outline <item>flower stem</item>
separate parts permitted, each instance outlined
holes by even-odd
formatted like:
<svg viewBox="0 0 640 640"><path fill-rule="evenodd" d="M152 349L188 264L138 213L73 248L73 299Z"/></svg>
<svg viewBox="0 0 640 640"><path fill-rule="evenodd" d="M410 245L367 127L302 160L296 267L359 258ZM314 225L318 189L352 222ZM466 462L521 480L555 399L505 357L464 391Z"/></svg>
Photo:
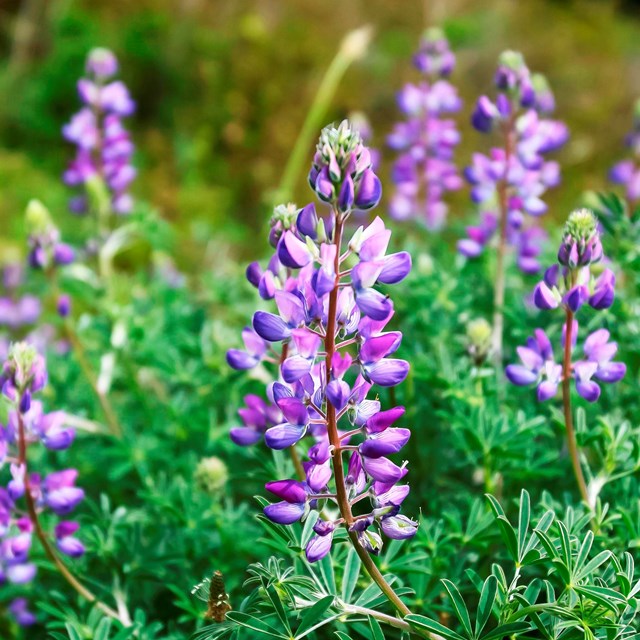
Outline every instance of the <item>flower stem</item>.
<svg viewBox="0 0 640 640"><path fill-rule="evenodd" d="M494 361L499 370L502 365L503 353L504 309L505 287L505 262L507 246L508 211L508 176L510 159L514 151L514 143L513 118L512 116L504 126L505 149L505 170L504 175L498 186L499 204L499 238L496 257L496 267L493 304L493 324L492 347Z"/></svg>
<svg viewBox="0 0 640 640"><path fill-rule="evenodd" d="M51 544L41 524L31 490L27 465L25 427L22 415L18 409L18 429L19 463L22 467L24 475L25 496L29 517L34 527L37 536L47 556L55 566L61 575L78 594L92 604L96 605L104 614L119 621L124 625L131 624L125 619L129 616L123 616L100 600L74 576L58 556Z"/></svg>
<svg viewBox="0 0 640 640"><path fill-rule="evenodd" d="M573 316L573 312L567 307L566 312L565 346L564 344L562 389L564 414L568 449L571 460L576 481L583 501L590 507L592 507L587 487L580 462L580 454L577 443L573 421L570 391L572 350Z"/></svg>
<svg viewBox="0 0 640 640"><path fill-rule="evenodd" d="M65 319L64 324L64 331L67 338L71 344L79 365L84 375L92 389L99 403L110 431L115 436L118 438L123 438L123 430L115 412L107 395L100 390L98 383L88 359L84 348L78 336L69 321Z"/></svg>
<svg viewBox="0 0 640 640"><path fill-rule="evenodd" d="M386 580L367 551L358 540L356 532L348 530L354 520L346 489L340 436L338 432L336 410L327 398L327 425L330 444L334 447L333 464L336 487L337 502L351 541L360 560L370 576L401 616L410 615L410 611ZM336 350L335 342L340 259L340 249L342 240L343 222L336 211L336 219L334 235L334 242L337 247L334 268L336 275L335 285L329 295L328 316L325 341L326 361L326 380L330 380L332 358Z"/></svg>

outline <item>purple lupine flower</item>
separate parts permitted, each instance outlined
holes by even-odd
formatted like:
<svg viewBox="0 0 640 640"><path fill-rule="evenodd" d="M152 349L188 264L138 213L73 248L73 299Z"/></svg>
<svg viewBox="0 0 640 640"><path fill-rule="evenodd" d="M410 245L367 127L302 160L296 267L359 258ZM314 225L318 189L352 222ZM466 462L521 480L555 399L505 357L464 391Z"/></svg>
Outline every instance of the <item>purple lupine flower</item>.
<svg viewBox="0 0 640 640"><path fill-rule="evenodd" d="M429 29L423 36L418 53L414 56L414 64L427 78L419 84L407 84L398 95L398 105L407 119L395 125L387 140L388 146L399 152L392 171L392 178L396 188L390 203L390 215L399 221L414 218L423 219L430 230L443 227L447 213L447 206L444 200L446 192L461 189L462 181L453 160L453 151L460 141L460 135L453 120L445 116L459 111L462 103L454 86L445 79L451 72L455 64L455 58L443 33L438 29Z"/></svg>
<svg viewBox="0 0 640 640"><path fill-rule="evenodd" d="M574 350L577 344L578 324L573 316L585 303L598 310L610 307L614 299L615 276L611 270L605 268L596 279L591 272L592 266L604 258L597 219L590 210L580 209L571 213L566 224L558 254L558 262L547 269L542 280L536 286L533 293L533 303L541 310L564 309L567 319L563 325L561 343L565 347L568 321L572 323L570 351ZM598 382L615 383L622 379L626 372L626 364L612 360L617 351L617 343L609 342L610 332L602 328L590 334L585 340L583 347L585 358L571 363L570 371L564 371L562 366L555 361L552 344L543 329L537 329L533 338L529 338L525 346L518 347L517 352L522 364L509 364L504 372L511 383L522 386L536 384L538 388L538 400L543 401L554 397L563 378L568 375L574 379L577 392L589 402L597 402L601 391Z"/></svg>
<svg viewBox="0 0 640 640"><path fill-rule="evenodd" d="M73 248L60 240L60 232L54 224L46 207L40 202L32 199L28 204L25 215L29 236L29 255L28 262L32 268L46 271L56 266L64 266L73 262L75 255Z"/></svg>
<svg viewBox="0 0 640 640"><path fill-rule="evenodd" d="M71 469L49 473L43 480L41 475L32 471L28 454L32 445L39 443L52 450L66 449L73 441L76 432L67 425L67 415L60 411L44 413L41 401L32 398L45 386L47 378L45 362L32 345L23 342L12 345L0 373L0 383L3 393L10 403L6 425L0 425L0 452L3 463L5 457L10 456L11 479L5 487L0 487L0 582L7 581L16 584L24 584L33 580L36 574L36 567L29 559L35 522L23 514L48 510L57 515L69 514L85 496L83 490L75 485L78 471ZM55 536L59 550L72 558L84 554L83 543L74 535L78 529L78 523L62 521L55 527ZM25 601L18 598L10 607L10 612L19 624L27 626L36 622ZM23 501L28 502L28 509L23 505Z"/></svg>
<svg viewBox="0 0 640 640"><path fill-rule="evenodd" d="M398 283L410 272L411 260L408 252L387 253L391 233L380 218L360 227L343 243L344 224L354 210L373 207L380 198L380 183L371 165L371 156L358 133L346 123L323 130L308 181L320 199L330 204L330 213L320 216L313 203L299 209L291 204L275 208L268 240L275 251L265 271L255 262L247 270L247 278L265 300L272 300L278 312L257 310L253 318L246 352L230 351L227 357L233 368L248 368L258 361L277 366L276 379L266 390L271 406L254 396L246 398L247 408L239 412L245 426L231 430L231 439L240 444L254 444L264 437L266 445L274 449L296 448L303 439L311 440L302 478L268 482L266 489L279 499L263 509L267 519L284 526L306 519L311 510L321 512L305 552L309 561L315 562L330 552L335 529L346 526L369 552L377 553L383 545L379 530L398 540L414 534L417 524L397 514L407 491L397 484L407 473L406 462L393 460L410 437L407 428L392 426L405 412L400 406L383 412L378 398L367 398L373 385L393 386L405 379L409 368L408 362L392 357L401 343L401 333L386 329L393 315L393 302L377 287ZM344 457L343 448L351 453L343 484L336 483L333 471L337 456ZM366 516L353 516L350 504L368 497L373 510ZM324 516L326 500L340 503L343 513L334 519Z"/></svg>
<svg viewBox="0 0 640 640"><path fill-rule="evenodd" d="M96 48L89 53L86 64L87 78L81 78L78 82L78 93L84 107L63 127L63 137L77 147L76 156L70 163L63 177L66 184L76 187L82 186L86 189L82 195L73 197L69 204L71 212L81 214L88 213L91 198L106 188L110 210L117 214L129 214L134 204L128 188L137 174L131 163L134 147L129 134L123 125L122 118L130 116L135 112L135 105L125 85L120 81L111 80L118 70L118 63L113 53L106 49ZM95 186L97 180L101 186Z"/></svg>
<svg viewBox="0 0 640 640"><path fill-rule="evenodd" d="M538 272L541 267L537 259L545 235L534 220L546 212L547 207L542 197L547 190L559 184L559 165L555 162L546 160L545 155L561 147L568 138L568 128L561 122L544 117L551 112L554 105L553 96L546 81L541 75L531 74L519 52L507 51L501 55L495 79L497 94L495 101L483 95L477 103L471 119L474 128L483 133L499 131L504 138L502 147L493 147L488 154L475 153L464 174L471 187L471 199L482 208L482 222L478 227L467 227L467 238L458 242L458 251L468 258L478 257L496 234L497 228L503 228L506 241L517 249L517 264L523 272L529 274Z"/></svg>
<svg viewBox="0 0 640 640"><path fill-rule="evenodd" d="M613 166L609 172L609 180L615 184L622 185L625 189L625 195L632 209L636 206L640 198L640 99L635 104L632 129L626 137L625 144L630 150L632 157L620 161Z"/></svg>

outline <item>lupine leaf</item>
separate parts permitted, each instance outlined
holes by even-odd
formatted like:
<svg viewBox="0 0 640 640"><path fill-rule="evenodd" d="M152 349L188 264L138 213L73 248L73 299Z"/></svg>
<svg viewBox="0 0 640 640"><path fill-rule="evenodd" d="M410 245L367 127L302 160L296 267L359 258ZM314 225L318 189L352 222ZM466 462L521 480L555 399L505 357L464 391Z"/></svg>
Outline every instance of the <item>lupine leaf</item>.
<svg viewBox="0 0 640 640"><path fill-rule="evenodd" d="M497 596L498 584L497 578L491 574L485 581L482 589L478 606L475 627L475 637L479 637L487 623L491 614L494 603Z"/></svg>
<svg viewBox="0 0 640 640"><path fill-rule="evenodd" d="M371 629L372 635L372 640L385 640L384 635L380 626L379 622L373 617L369 616L369 624Z"/></svg>
<svg viewBox="0 0 640 640"><path fill-rule="evenodd" d="M410 614L403 619L416 629L423 629L438 634L448 640L464 640L464 637L435 620L416 614Z"/></svg>
<svg viewBox="0 0 640 640"><path fill-rule="evenodd" d="M354 548L350 547L349 551L348 551L343 574L342 581L341 597L344 602L350 602L352 596L360 573L361 562Z"/></svg>
<svg viewBox="0 0 640 640"><path fill-rule="evenodd" d="M262 633L274 637L281 638L286 640L291 635L284 635L280 632L264 622L260 619L252 615L236 611L227 613L227 619L237 623L242 626Z"/></svg>
<svg viewBox="0 0 640 640"><path fill-rule="evenodd" d="M334 602L334 596L329 595L321 599L306 611L296 632L296 639L305 636L320 619L327 610Z"/></svg>
<svg viewBox="0 0 640 640"><path fill-rule="evenodd" d="M466 634L470 639L473 635L469 613L465 603L457 587L448 579L443 579L442 582L448 593L451 599L457 616L465 630Z"/></svg>

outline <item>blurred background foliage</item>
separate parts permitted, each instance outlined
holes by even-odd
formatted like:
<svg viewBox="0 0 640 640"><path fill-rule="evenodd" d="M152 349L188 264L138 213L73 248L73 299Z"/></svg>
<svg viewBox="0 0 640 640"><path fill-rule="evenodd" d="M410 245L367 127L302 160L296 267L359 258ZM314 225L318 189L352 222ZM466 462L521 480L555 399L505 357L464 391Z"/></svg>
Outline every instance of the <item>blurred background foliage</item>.
<svg viewBox="0 0 640 640"><path fill-rule="evenodd" d="M562 154L564 186L551 194L551 210L561 219L584 189L601 187L630 122L632 103L640 92L639 3L598 0L500 0L371 1L335 2L294 1L114 0L109 2L70 0L4 0L0 10L0 218L5 235L15 236L26 201L38 193L56 213L64 212L67 192L57 179L71 154L60 139L61 126L78 107L75 85L88 50L99 44L113 49L121 61L122 75L139 105L132 125L141 175L134 185L137 196L153 202L182 232L177 255L186 270L200 268L205 237L213 236L216 243L231 245L233 252L246 256L267 215L263 196L277 183L323 73L346 31L364 24L374 25L376 37L366 57L348 71L333 103L328 119L340 119L356 108L370 117L380 147L398 114L393 99L404 81L417 78L410 59L425 24L444 24L459 61L453 78L464 98L463 143L457 156L463 165L473 150L486 142L466 125L476 95L489 91L497 54L507 47L522 50L531 69L547 74L558 99L557 116L567 121L573 137ZM468 207L465 193L459 193L453 211L460 218ZM310 197L302 181L296 194L300 204Z"/></svg>

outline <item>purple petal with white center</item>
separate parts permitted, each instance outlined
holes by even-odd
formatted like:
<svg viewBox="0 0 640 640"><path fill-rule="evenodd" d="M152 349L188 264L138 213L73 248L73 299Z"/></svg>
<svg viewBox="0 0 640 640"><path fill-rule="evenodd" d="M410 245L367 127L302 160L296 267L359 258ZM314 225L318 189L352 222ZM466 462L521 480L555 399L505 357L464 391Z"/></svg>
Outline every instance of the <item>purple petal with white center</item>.
<svg viewBox="0 0 640 640"><path fill-rule="evenodd" d="M537 381L538 377L538 373L531 370L521 365L512 364L505 367L505 374L508 380L512 383L519 386L523 386L531 384Z"/></svg>
<svg viewBox="0 0 640 640"><path fill-rule="evenodd" d="M305 242L299 239L289 230L286 230L278 243L277 254L280 261L283 265L292 268L300 268L305 266L311 262L312 256Z"/></svg>
<svg viewBox="0 0 640 640"><path fill-rule="evenodd" d="M384 518L380 521L381 531L388 537L392 539L399 540L407 539L412 537L416 534L418 527L418 523L402 515L398 515Z"/></svg>
<svg viewBox="0 0 640 640"><path fill-rule="evenodd" d="M291 330L287 323L280 317L268 312L258 311L254 314L252 323L255 331L262 338L270 342L277 342L287 339L291 334Z"/></svg>
<svg viewBox="0 0 640 640"><path fill-rule="evenodd" d="M409 485L396 485L377 495L377 503L382 506L391 505L401 505L402 503L408 495L410 490ZM374 485L374 491L379 485Z"/></svg>
<svg viewBox="0 0 640 640"><path fill-rule="evenodd" d="M265 433L265 442L268 447L277 450L282 450L298 442L305 434L307 425L296 425L288 423L284 423L270 428Z"/></svg>
<svg viewBox="0 0 640 640"><path fill-rule="evenodd" d="M398 359L384 359L373 364L364 366L364 370L370 380L375 383L385 387L394 386L401 383L407 377L410 366L407 361Z"/></svg>
<svg viewBox="0 0 640 640"><path fill-rule="evenodd" d="M288 291L278 290L275 294L275 299L280 315L285 322L292 326L296 326L302 324L305 319L305 309L302 300L296 295Z"/></svg>
<svg viewBox="0 0 640 640"><path fill-rule="evenodd" d="M386 284L395 284L403 280L410 272L412 264L411 257L408 252L400 252L387 256L384 260L384 265L377 281Z"/></svg>
<svg viewBox="0 0 640 640"><path fill-rule="evenodd" d="M268 519L277 524L288 525L300 520L305 511L305 503L289 503L285 501L268 505L263 510L264 514Z"/></svg>
<svg viewBox="0 0 640 640"><path fill-rule="evenodd" d="M538 385L537 392L537 397L538 401L542 402L547 400L555 396L557 392L558 388L558 384L548 380L544 380Z"/></svg>
<svg viewBox="0 0 640 640"><path fill-rule="evenodd" d="M356 290L370 288L375 284L379 277L384 265L384 261L378 260L380 261L363 261L354 266L351 272L353 284Z"/></svg>
<svg viewBox="0 0 640 640"><path fill-rule="evenodd" d="M360 451L363 456L374 458L393 454L398 452L409 440L411 433L408 429L402 428L390 428L369 437L360 445Z"/></svg>
<svg viewBox="0 0 640 640"><path fill-rule="evenodd" d="M533 295L533 300L536 307L543 310L554 309L559 306L559 301L551 290L544 281L540 281L535 287Z"/></svg>
<svg viewBox="0 0 640 640"><path fill-rule="evenodd" d="M516 350L522 362L526 368L533 371L537 371L541 368L543 364L543 360L541 356L535 351L527 347L519 346Z"/></svg>
<svg viewBox="0 0 640 640"><path fill-rule="evenodd" d="M326 556L331 550L333 534L327 534L329 535L321 536L317 535L312 537L307 544L305 551L306 558L310 563L317 562Z"/></svg>

